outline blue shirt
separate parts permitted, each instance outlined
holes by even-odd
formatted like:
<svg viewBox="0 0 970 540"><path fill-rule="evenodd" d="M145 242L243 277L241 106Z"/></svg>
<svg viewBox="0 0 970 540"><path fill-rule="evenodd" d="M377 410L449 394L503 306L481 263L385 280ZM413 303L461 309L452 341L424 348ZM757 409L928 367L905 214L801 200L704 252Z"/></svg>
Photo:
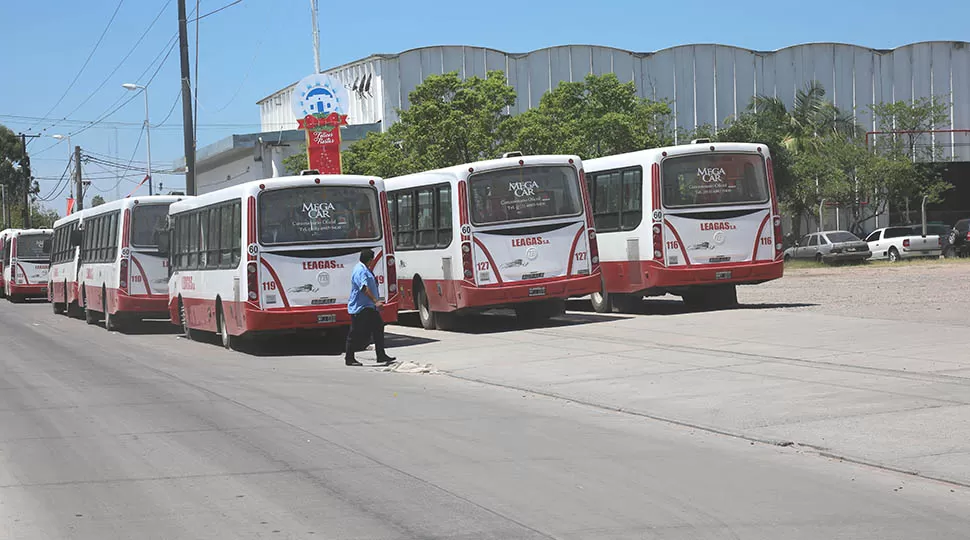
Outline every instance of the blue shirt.
<svg viewBox="0 0 970 540"><path fill-rule="evenodd" d="M375 297L380 298L379 289L374 275L364 263L360 262L354 267L352 275L352 285L348 303L348 312L351 314L356 314L367 308L372 308L376 309L376 305L363 291L365 286Z"/></svg>

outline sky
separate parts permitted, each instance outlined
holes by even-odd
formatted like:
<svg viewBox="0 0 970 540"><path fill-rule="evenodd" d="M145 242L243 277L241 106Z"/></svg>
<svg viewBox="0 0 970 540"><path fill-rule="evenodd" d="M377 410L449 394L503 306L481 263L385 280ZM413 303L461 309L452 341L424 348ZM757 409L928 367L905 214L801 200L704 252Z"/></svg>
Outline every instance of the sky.
<svg viewBox="0 0 970 540"><path fill-rule="evenodd" d="M717 43L767 51L808 42L838 42L888 49L915 42L937 40L970 40L970 0L935 0L927 10L900 0L834 0L761 2L713 0L667 3L638 0L541 0L445 2L422 0L331 3L320 0L321 66L325 69L378 53L393 53L429 45L468 45L489 47L509 52L525 52L554 45L593 44L645 52L691 43ZM170 170L183 153L178 47L172 45L177 32L177 0L0 0L0 32L7 45L0 74L0 123L15 131L42 135L27 146L44 205L64 213L67 182L59 182L68 164L69 145L51 136L72 134L71 143L101 160L145 168L148 145L142 129L146 110L143 96L122 88L122 83L148 84L152 168ZM187 0L187 11L204 15L231 5L198 21L189 25L189 53L193 84L198 84L197 139L199 149L232 134L259 132L259 112L256 101L310 74L314 67L309 0L240 0ZM86 196L101 195L107 200L148 192L138 171L115 167L85 162L84 173L93 183ZM182 175L155 173L155 184L165 191L185 188Z"/></svg>

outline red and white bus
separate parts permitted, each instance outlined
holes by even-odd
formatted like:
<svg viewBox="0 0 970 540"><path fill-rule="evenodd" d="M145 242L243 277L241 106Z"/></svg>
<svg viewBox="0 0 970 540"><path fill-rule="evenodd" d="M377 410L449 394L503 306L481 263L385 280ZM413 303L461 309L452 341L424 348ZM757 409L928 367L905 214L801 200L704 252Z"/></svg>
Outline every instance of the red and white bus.
<svg viewBox="0 0 970 540"><path fill-rule="evenodd" d="M169 205L185 198L174 196L150 196L116 200L84 211L80 221L80 248L78 278L80 294L79 306L84 308L85 320L91 325L103 318L106 330L116 330L126 323L155 318L168 318L168 280L167 259L159 252L158 238L165 230Z"/></svg>
<svg viewBox="0 0 970 540"><path fill-rule="evenodd" d="M170 225L169 258L172 270L169 281L169 309L172 322L182 326L185 337L192 338L200 331L217 333L227 349L235 346L241 337L273 332L308 331L344 332L351 322L347 307L351 287L351 275L363 248L371 248L376 254L371 267L387 301L381 315L387 323L397 319L397 290L394 255L387 219L387 203L382 179L347 175L307 175L254 181L205 194L172 205L169 211Z"/></svg>
<svg viewBox="0 0 970 540"><path fill-rule="evenodd" d="M599 234L603 273L603 285L591 298L597 312L633 309L645 296L678 295L694 307L723 307L737 304L736 285L761 283L783 277L781 221L769 152L764 144L695 142L691 144L645 150L586 161L586 181L591 195L594 219Z"/></svg>
<svg viewBox="0 0 970 540"><path fill-rule="evenodd" d="M79 302L80 298L78 280L78 274L80 266L80 229L81 219L85 211L78 211L56 221L53 227L53 241L49 271L48 290L48 297L56 314L66 313L76 317L83 315Z"/></svg>
<svg viewBox="0 0 970 540"><path fill-rule="evenodd" d="M20 302L27 298L47 297L48 272L50 260L52 229L24 229L22 230L6 230L3 239L3 247L2 251L4 295L12 302Z"/></svg>
<svg viewBox="0 0 970 540"><path fill-rule="evenodd" d="M596 236L582 179L582 161L576 156L512 156L388 179L388 199L398 258L402 309L417 309L423 328L450 328L458 313L504 307L513 307L518 317L535 322L564 312L565 299L599 290L600 280Z"/></svg>
<svg viewBox="0 0 970 540"><path fill-rule="evenodd" d="M18 230L16 229L5 229L0 231L0 298L5 297L6 295L4 272L6 257L6 239L15 232Z"/></svg>

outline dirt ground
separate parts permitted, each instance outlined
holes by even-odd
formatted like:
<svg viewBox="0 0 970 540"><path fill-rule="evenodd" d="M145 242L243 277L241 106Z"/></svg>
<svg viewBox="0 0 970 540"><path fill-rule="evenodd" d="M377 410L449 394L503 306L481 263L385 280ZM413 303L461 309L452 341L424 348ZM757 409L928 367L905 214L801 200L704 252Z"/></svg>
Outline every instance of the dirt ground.
<svg viewBox="0 0 970 540"><path fill-rule="evenodd" d="M783 279L761 285L739 287L739 302L752 307L759 304L774 307L816 311L834 315L970 326L970 259L903 262L895 264L883 263L833 267L802 267L786 268Z"/></svg>

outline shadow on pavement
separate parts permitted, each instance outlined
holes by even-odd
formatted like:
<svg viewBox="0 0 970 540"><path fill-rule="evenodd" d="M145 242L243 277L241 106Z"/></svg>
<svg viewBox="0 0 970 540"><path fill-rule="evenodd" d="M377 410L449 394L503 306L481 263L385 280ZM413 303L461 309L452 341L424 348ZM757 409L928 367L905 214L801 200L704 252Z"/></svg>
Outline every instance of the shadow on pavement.
<svg viewBox="0 0 970 540"><path fill-rule="evenodd" d="M613 321L631 318L621 315L613 314L609 315L592 313L570 313L538 323L524 323L518 320L512 310L503 310L499 309L479 314L466 314L457 318L453 332L471 334L486 334L521 330L564 327ZM399 314L398 325L415 328L421 328L420 320L416 312Z"/></svg>
<svg viewBox="0 0 970 540"><path fill-rule="evenodd" d="M239 348L239 352L253 356L264 357L306 356L343 356L345 349L345 336L341 332L330 335L293 335L265 336L254 341L247 342ZM398 334L385 331L385 345L389 351L398 348L431 343L439 340ZM218 337L213 337L214 342L218 341ZM371 344L369 350L374 350Z"/></svg>
<svg viewBox="0 0 970 540"><path fill-rule="evenodd" d="M160 319L158 320L146 320L134 322L129 322L122 326L119 332L128 335L157 335L178 334L181 332L180 328L172 324L169 320ZM101 325L103 328L103 319Z"/></svg>
<svg viewBox="0 0 970 540"><path fill-rule="evenodd" d="M679 299L667 298L647 298L633 310L622 312L628 315L675 315L716 311L775 309L787 309L818 306L817 304L809 303L764 303L742 304L729 308L711 308L707 309L691 308ZM567 302L567 310L575 311L594 312L591 301L583 299L578 300L571 300Z"/></svg>

